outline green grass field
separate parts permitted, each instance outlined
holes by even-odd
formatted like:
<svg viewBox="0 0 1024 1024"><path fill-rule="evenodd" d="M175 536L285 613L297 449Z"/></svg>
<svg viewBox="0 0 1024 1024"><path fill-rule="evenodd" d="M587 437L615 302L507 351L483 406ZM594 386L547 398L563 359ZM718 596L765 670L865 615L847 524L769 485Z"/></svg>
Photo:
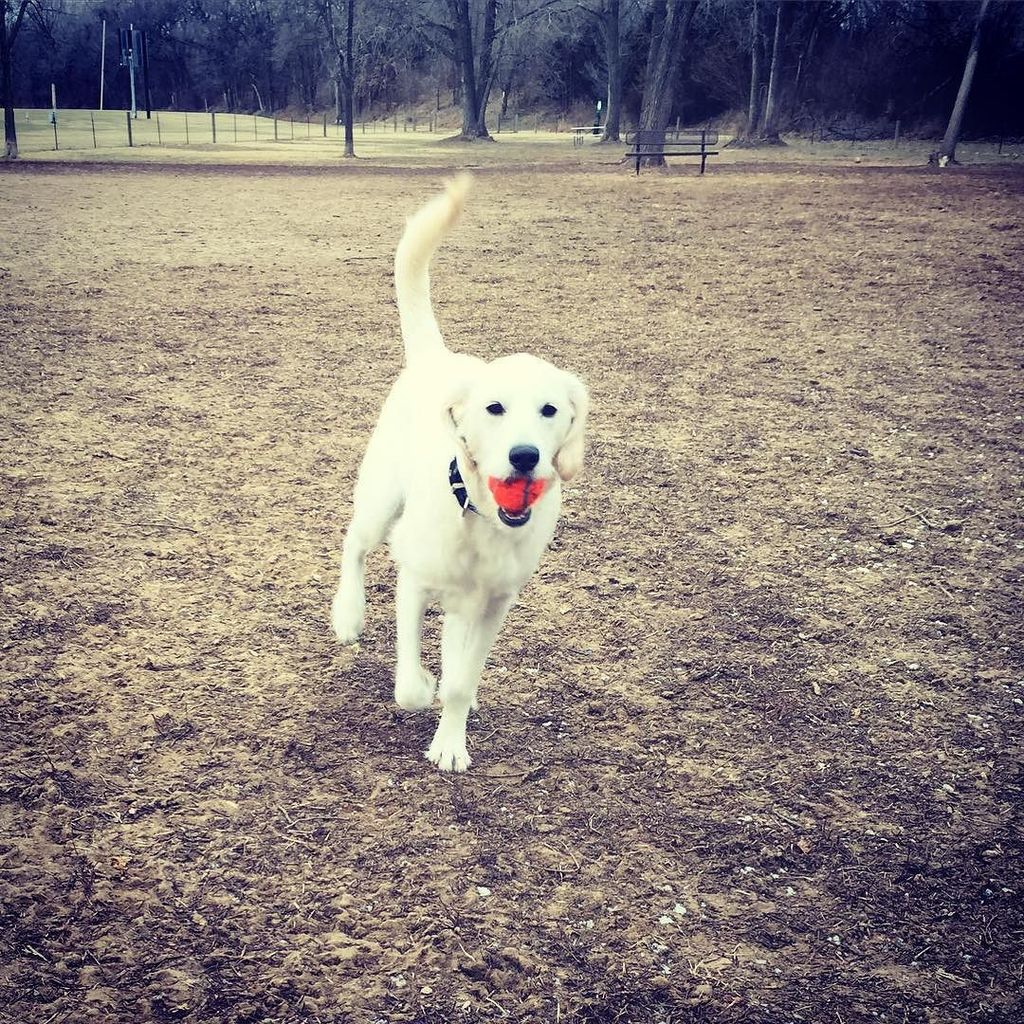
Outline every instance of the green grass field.
<svg viewBox="0 0 1024 1024"><path fill-rule="evenodd" d="M166 161L171 156L177 161L247 163L276 162L321 164L343 159L342 127L318 119L304 120L276 119L256 115L195 112L154 112L149 120L142 114L131 120L132 147L128 139L128 119L124 111L58 110L56 147L49 109L18 109L17 116L19 147L23 156L35 159L81 159ZM528 130L498 134L496 144L470 147L449 141L453 129L442 127L431 133L422 123L415 128L398 119L396 132L394 120L356 125L356 149L358 157L392 166L427 166L464 161L471 151L473 164L552 162L598 163L602 161L618 162L619 147L588 146L575 150L568 131Z"/></svg>
<svg viewBox="0 0 1024 1024"><path fill-rule="evenodd" d="M80 160L210 163L279 163L321 165L343 160L341 128L321 119L308 122L243 114L156 111L148 120L143 113L131 121L132 147L128 139L128 120L125 111L58 110L56 140L49 109L20 109L16 113L19 145L22 157L35 160ZM600 145L588 138L583 147L574 148L568 126L559 131L522 126L522 131L497 133L494 145L467 145L449 141L452 129L443 127L431 133L422 123L415 130L401 119L392 121L356 125L356 153L359 158L385 167L522 165L595 166L620 163L624 147ZM936 140L908 140L895 147L890 139L861 142L814 142L791 136L784 147L749 150L725 150L709 164L786 163L916 165L925 163ZM1024 147L967 142L957 151L961 164L1019 162Z"/></svg>

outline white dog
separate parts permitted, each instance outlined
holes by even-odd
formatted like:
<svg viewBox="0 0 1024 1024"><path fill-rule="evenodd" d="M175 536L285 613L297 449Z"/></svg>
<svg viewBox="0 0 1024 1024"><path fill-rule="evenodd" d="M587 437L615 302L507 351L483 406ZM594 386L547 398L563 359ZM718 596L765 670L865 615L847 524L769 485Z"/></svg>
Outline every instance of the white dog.
<svg viewBox="0 0 1024 1024"><path fill-rule="evenodd" d="M432 310L428 269L431 256L461 210L471 179L462 175L409 220L395 257L395 285L405 351L405 367L387 397L360 468L354 494L354 515L344 541L340 583L332 605L332 626L342 644L354 643L364 623L364 567L367 554L386 538L397 567L395 701L404 710L426 709L432 705L436 680L421 665L421 632L426 605L438 601L444 613L441 643L440 722L425 756L443 771L464 772L472 762L466 747L466 723L490 649L507 614L553 536L561 502L561 482L573 478L582 468L588 396L579 379L532 355L511 355L489 363L447 350Z"/></svg>

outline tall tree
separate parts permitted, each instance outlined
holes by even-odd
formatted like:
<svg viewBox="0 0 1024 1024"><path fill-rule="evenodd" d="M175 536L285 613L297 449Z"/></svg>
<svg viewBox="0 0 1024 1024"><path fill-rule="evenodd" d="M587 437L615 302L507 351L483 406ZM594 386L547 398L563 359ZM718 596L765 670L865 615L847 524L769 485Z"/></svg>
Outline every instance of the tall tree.
<svg viewBox="0 0 1024 1024"><path fill-rule="evenodd" d="M5 146L4 159L17 159L19 155L14 107L13 88L13 48L26 14L31 4L31 0L19 0L15 3L5 0L0 0L0 62L0 86L4 111Z"/></svg>
<svg viewBox="0 0 1024 1024"><path fill-rule="evenodd" d="M323 0L321 12L328 35L333 62L338 119L344 123L344 156L354 158L354 87L355 83L354 42L355 0ZM344 15L344 25L339 23Z"/></svg>
<svg viewBox="0 0 1024 1024"><path fill-rule="evenodd" d="M979 56L983 23L990 0L981 0L969 49L959 89L943 140L938 152L938 162L943 166L948 163L955 163L955 154L962 128L963 120Z"/></svg>
<svg viewBox="0 0 1024 1024"><path fill-rule="evenodd" d="M769 69L769 76L766 102L763 117L758 131L761 137L767 139L778 139L776 124L778 112L778 97L781 76L780 57L780 47L783 5L780 1L776 5L772 52Z"/></svg>
<svg viewBox="0 0 1024 1024"><path fill-rule="evenodd" d="M451 58L459 76L458 93L463 111L463 122L459 138L468 141L491 138L486 126L486 109L494 63L492 52L496 32L497 0L484 0L482 32L479 39L475 38L471 0L444 0L448 20L441 22L428 13L422 17L426 26L439 32L443 41L440 48Z"/></svg>
<svg viewBox="0 0 1024 1024"><path fill-rule="evenodd" d="M623 80L621 42L620 0L605 0L600 16L601 33L603 38L608 78L605 125L601 140L605 143L619 143L620 133Z"/></svg>
<svg viewBox="0 0 1024 1024"><path fill-rule="evenodd" d="M697 6L696 0L656 0L653 14L652 31L644 80L643 96L638 129L660 132L664 132L669 124L675 100L675 83L679 73L685 39ZM653 156L643 159L647 165L664 165L664 157Z"/></svg>
<svg viewBox="0 0 1024 1024"><path fill-rule="evenodd" d="M761 0L753 0L751 16L750 49L750 84L747 123L741 133L727 145L745 147L766 144L782 145L777 129L778 101L781 84L781 58L783 2L776 2L775 7L771 49L767 72L767 86L765 82L764 51L766 43Z"/></svg>
<svg viewBox="0 0 1024 1024"><path fill-rule="evenodd" d="M469 0L447 0L453 28L457 59L461 70L463 88L462 92L463 120L461 137L467 140L491 138L486 125L486 108L493 80L494 57L493 53L496 31L497 0L484 0L480 39L475 41Z"/></svg>
<svg viewBox="0 0 1024 1024"><path fill-rule="evenodd" d="M467 141L491 139L486 123L486 112L489 98L499 70L506 44L517 35L524 33L537 17L545 12L553 16L559 11L575 5L575 0L536 0L524 10L511 3L502 4L500 25L498 0L445 0L447 20L442 23L428 13L423 13L422 24L440 34L442 52L449 56L460 73L463 122L459 138Z"/></svg>
<svg viewBox="0 0 1024 1024"><path fill-rule="evenodd" d="M751 74L747 124L743 134L745 138L752 138L756 135L761 117L761 99L762 77L761 63L762 35L759 0L753 0L750 56L751 54Z"/></svg>

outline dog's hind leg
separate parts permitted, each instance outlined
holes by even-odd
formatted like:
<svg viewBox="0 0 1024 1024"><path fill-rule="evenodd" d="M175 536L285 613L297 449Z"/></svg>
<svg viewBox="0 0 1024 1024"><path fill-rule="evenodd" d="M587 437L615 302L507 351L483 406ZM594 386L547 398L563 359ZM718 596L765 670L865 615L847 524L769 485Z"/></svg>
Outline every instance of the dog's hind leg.
<svg viewBox="0 0 1024 1024"><path fill-rule="evenodd" d="M400 570L396 584L395 598L396 612L396 645L395 700L399 707L409 711L422 710L431 706L436 686L435 678L423 668L421 661L421 636L427 596L419 582L406 570Z"/></svg>

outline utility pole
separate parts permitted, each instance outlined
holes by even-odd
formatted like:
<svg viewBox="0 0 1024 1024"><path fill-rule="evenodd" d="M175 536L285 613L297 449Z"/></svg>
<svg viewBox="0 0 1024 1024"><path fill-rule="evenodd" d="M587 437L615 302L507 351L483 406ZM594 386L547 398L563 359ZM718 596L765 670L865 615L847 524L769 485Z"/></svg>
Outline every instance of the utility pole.
<svg viewBox="0 0 1024 1024"><path fill-rule="evenodd" d="M103 112L104 106L104 92L105 70L106 27L106 19L102 19L102 25L101 48L101 67L99 97L99 110Z"/></svg>

